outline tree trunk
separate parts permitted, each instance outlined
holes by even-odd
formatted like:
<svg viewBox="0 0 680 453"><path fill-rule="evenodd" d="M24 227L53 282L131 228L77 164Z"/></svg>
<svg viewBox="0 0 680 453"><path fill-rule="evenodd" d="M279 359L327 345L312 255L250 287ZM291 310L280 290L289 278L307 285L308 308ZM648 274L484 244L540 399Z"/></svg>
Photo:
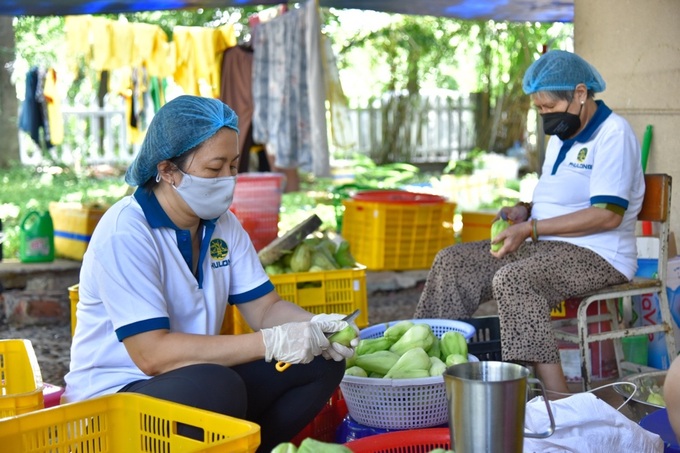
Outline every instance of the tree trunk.
<svg viewBox="0 0 680 453"><path fill-rule="evenodd" d="M12 164L20 162L20 157L18 137L18 104L15 87L12 83L10 69L13 65L15 58L15 41L13 23L13 16L0 16L0 137L2 137L2 144L0 148L0 168L7 168Z"/></svg>

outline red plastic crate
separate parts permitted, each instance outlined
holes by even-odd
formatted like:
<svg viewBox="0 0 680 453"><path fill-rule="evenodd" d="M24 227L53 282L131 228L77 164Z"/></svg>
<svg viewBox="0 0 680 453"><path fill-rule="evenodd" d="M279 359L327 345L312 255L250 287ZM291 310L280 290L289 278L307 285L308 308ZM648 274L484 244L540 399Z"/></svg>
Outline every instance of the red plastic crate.
<svg viewBox="0 0 680 453"><path fill-rule="evenodd" d="M234 213L250 236L257 252L278 237L278 224L284 178L281 173L244 173L238 175L232 204L230 210Z"/></svg>
<svg viewBox="0 0 680 453"><path fill-rule="evenodd" d="M424 429L401 431L393 432L371 436L349 442L344 445L354 453L428 453L432 450L438 448L450 449L450 432L448 428L429 428Z"/></svg>
<svg viewBox="0 0 680 453"><path fill-rule="evenodd" d="M343 419L348 413L345 401L339 387L324 408L319 413L306 427L290 441L298 447L302 441L309 437L320 441L333 443L335 440L335 435L336 431Z"/></svg>

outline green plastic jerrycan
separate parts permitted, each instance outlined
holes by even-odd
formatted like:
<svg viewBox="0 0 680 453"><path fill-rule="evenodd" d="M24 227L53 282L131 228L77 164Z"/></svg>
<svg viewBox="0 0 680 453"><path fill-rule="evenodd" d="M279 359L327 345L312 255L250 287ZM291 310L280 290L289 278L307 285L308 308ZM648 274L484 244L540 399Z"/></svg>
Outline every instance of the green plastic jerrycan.
<svg viewBox="0 0 680 453"><path fill-rule="evenodd" d="M30 211L23 219L20 226L20 234L19 255L20 261L25 263L46 262L50 262L54 260L54 233L53 222L49 212Z"/></svg>

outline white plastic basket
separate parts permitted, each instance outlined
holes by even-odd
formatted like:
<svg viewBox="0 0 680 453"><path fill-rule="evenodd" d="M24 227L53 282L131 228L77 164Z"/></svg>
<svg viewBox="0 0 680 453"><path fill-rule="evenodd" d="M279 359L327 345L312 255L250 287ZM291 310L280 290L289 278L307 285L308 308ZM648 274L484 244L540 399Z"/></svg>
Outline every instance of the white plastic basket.
<svg viewBox="0 0 680 453"><path fill-rule="evenodd" d="M461 333L469 341L474 335L476 331L475 327L471 324L462 321L442 319L413 319L409 320L415 324L429 324L434 334L439 338L447 331L456 331ZM360 338L364 339L377 338L382 337L387 328L402 321L394 321L387 323L383 323L370 326L360 331Z"/></svg>
<svg viewBox="0 0 680 453"><path fill-rule="evenodd" d="M359 423L370 427L386 429L416 429L437 426L446 423L448 418L447 400L443 375L414 379L398 379L368 378L345 375L340 385L350 416ZM411 322L429 324L436 336L440 338L447 331L459 331L469 340L475 333L474 326L460 321L437 319L415 319ZM360 339L381 337L388 326L400 321L371 326L360 331ZM468 360L472 362L479 361L474 355L468 355Z"/></svg>

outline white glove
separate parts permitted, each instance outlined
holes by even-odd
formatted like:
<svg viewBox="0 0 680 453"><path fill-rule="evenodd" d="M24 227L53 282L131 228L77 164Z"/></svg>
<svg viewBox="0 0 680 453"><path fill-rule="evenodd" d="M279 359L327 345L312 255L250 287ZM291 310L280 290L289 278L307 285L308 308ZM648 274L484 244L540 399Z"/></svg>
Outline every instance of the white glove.
<svg viewBox="0 0 680 453"><path fill-rule="evenodd" d="M347 347L339 343L333 342L329 348L322 350L321 355L328 360L332 359L338 361L351 358L354 354L354 348L359 344L359 330L355 323L350 324L354 328L358 336L350 342L350 347ZM322 323L333 328L323 331L329 336L345 328L349 324L345 321L341 321L346 315L338 314L326 314L324 313L313 316L311 320L314 323Z"/></svg>
<svg viewBox="0 0 680 453"><path fill-rule="evenodd" d="M273 360L282 361L294 364L311 362L314 358L322 353L322 349L330 347L329 341L323 331L323 327L332 328L328 323L296 322L292 322L281 325L261 330L265 347L265 359L268 363Z"/></svg>

